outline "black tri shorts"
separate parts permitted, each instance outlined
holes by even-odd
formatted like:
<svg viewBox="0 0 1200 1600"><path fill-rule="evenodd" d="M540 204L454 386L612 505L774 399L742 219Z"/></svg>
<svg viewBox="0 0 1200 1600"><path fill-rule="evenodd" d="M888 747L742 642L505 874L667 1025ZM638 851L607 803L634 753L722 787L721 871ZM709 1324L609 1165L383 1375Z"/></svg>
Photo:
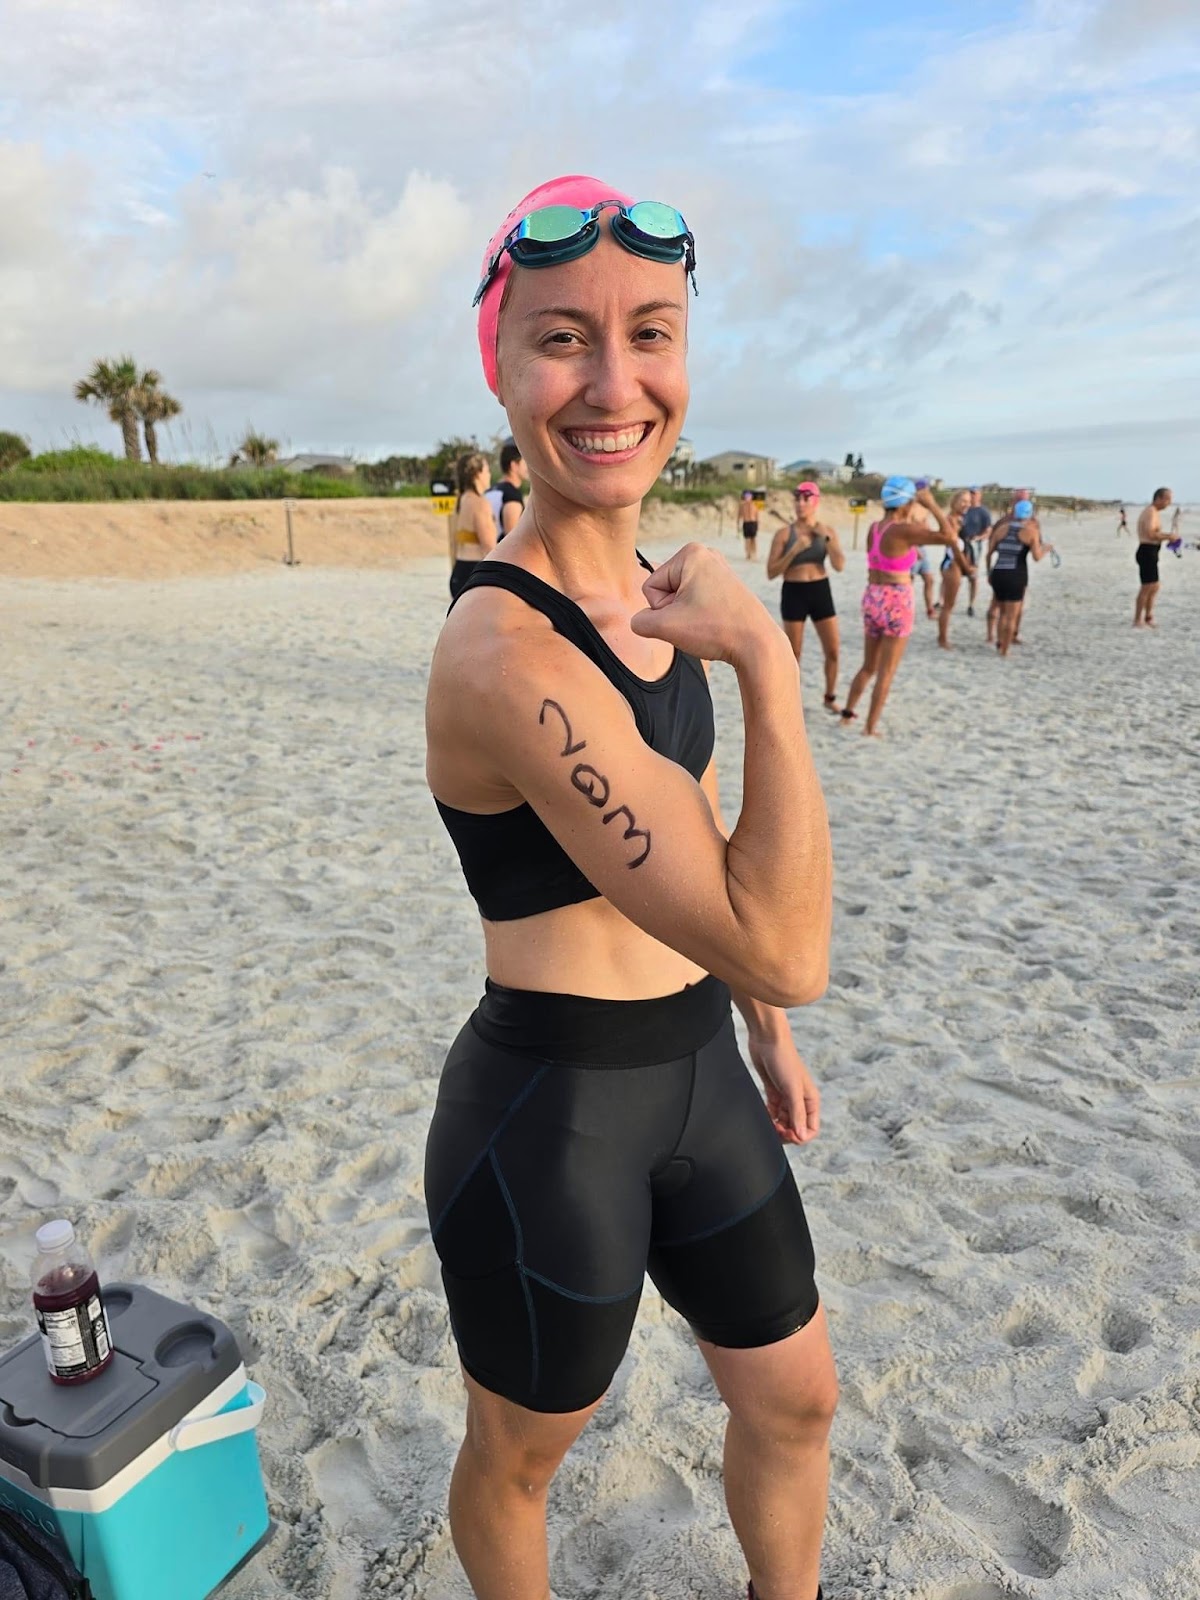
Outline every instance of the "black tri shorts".
<svg viewBox="0 0 1200 1600"><path fill-rule="evenodd" d="M1139 543L1136 552L1136 559L1140 577L1140 582L1144 585L1154 584L1160 581L1159 565L1160 553L1160 544L1156 542Z"/></svg>
<svg viewBox="0 0 1200 1600"><path fill-rule="evenodd" d="M758 526L757 522L751 522L743 521L742 526L742 534L744 539L748 541L756 539L758 531Z"/></svg>
<svg viewBox="0 0 1200 1600"><path fill-rule="evenodd" d="M478 565L478 559L468 560L456 559L450 573L449 590L452 600L456 600L467 580L476 572Z"/></svg>
<svg viewBox="0 0 1200 1600"><path fill-rule="evenodd" d="M989 579L996 601L1000 603L1014 603L1023 600L1028 584L1027 575L1015 569L1009 570L992 571Z"/></svg>
<svg viewBox="0 0 1200 1600"><path fill-rule="evenodd" d="M647 1270L662 1294L704 1340L724 1347L749 1348L775 1343L807 1324L817 1312L813 1249L802 1203L781 1144L737 1047L727 987L710 978L662 999L618 1001L509 989L492 984L448 1053L427 1145L424 1188L461 1364L481 1386L533 1411L563 1413L584 1409L604 1395L627 1347Z"/></svg>
<svg viewBox="0 0 1200 1600"><path fill-rule="evenodd" d="M829 578L825 577L815 581L784 581L781 586L781 616L784 621L825 620L837 616Z"/></svg>

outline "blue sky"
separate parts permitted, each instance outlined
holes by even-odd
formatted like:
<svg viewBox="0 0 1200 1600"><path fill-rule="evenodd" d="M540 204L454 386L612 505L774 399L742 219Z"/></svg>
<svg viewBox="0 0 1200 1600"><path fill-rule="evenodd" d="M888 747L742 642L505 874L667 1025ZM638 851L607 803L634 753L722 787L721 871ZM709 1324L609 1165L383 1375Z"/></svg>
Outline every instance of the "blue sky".
<svg viewBox="0 0 1200 1600"><path fill-rule="evenodd" d="M587 171L682 208L697 233L702 294L692 318L693 403L686 430L703 453L736 446L788 458L861 451L872 465L1137 499L1161 481L1200 502L1200 10L1192 0L978 0L970 4L744 0L740 5L612 0L596 11L541 0L176 0L167 29L144 0L4 0L6 98L0 102L0 303L0 421L45 447L78 435L117 448L116 429L72 400L71 386L97 356L129 351L161 371L186 408L167 445L179 457L221 456L250 423L296 447L369 452L426 448L448 433L491 434L505 425L479 374L469 303L484 239L519 194L556 171Z"/></svg>

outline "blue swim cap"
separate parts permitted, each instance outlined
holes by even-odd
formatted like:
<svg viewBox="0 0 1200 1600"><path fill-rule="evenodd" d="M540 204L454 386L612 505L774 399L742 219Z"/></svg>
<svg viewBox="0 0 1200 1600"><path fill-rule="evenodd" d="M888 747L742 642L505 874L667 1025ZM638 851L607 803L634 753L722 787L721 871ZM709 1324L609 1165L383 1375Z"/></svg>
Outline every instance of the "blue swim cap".
<svg viewBox="0 0 1200 1600"><path fill-rule="evenodd" d="M881 499L885 508L897 508L915 500L917 491L912 479L898 474L888 478L882 486Z"/></svg>
<svg viewBox="0 0 1200 1600"><path fill-rule="evenodd" d="M1034 508L1032 502L1027 499L1018 500L1013 509L1013 520L1018 521L1030 520L1034 514Z"/></svg>

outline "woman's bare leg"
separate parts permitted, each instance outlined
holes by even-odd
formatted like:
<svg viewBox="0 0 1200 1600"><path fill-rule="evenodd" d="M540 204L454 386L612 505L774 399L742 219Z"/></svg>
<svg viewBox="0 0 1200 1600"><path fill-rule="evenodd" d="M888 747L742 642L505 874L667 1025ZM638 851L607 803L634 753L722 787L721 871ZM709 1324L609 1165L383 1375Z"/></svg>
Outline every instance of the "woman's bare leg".
<svg viewBox="0 0 1200 1600"><path fill-rule="evenodd" d="M877 670L879 659L879 648L882 641L864 632L864 653L863 664L853 678L841 715L848 721L854 713L858 702Z"/></svg>
<svg viewBox="0 0 1200 1600"><path fill-rule="evenodd" d="M725 1493L730 1516L757 1591L766 1600L814 1600L820 1580L820 1556L828 1493L829 1434L839 1392L823 1309L810 1323L791 1337L760 1349L735 1350L699 1344L730 1414L726 1432L724 1463Z"/></svg>
<svg viewBox="0 0 1200 1600"><path fill-rule="evenodd" d="M805 623L804 620L794 621L784 620L783 625L784 630L792 649L798 669L801 661Z"/></svg>
<svg viewBox="0 0 1200 1600"><path fill-rule="evenodd" d="M464 1374L468 1396L466 1433L452 1476L449 1500L451 1528L455 1547L477 1600L550 1600L546 1530L546 1495L556 1470L597 1407L562 1415L531 1412L484 1389Z"/></svg>
<svg viewBox="0 0 1200 1600"><path fill-rule="evenodd" d="M997 639L1000 655L1007 657L1017 629L1020 607L1019 602L1005 602L999 606L998 635Z"/></svg>
<svg viewBox="0 0 1200 1600"><path fill-rule="evenodd" d="M888 638L880 640L879 665L864 733L872 736L877 735L882 714L892 683L908 642L907 638Z"/></svg>
<svg viewBox="0 0 1200 1600"><path fill-rule="evenodd" d="M813 622L823 651L824 661L825 695L827 705L835 698L840 659L840 631L837 616Z"/></svg>
<svg viewBox="0 0 1200 1600"><path fill-rule="evenodd" d="M954 608L962 580L962 574L956 562L942 574L941 607L938 622L938 642L940 647L949 649L949 626L950 616Z"/></svg>

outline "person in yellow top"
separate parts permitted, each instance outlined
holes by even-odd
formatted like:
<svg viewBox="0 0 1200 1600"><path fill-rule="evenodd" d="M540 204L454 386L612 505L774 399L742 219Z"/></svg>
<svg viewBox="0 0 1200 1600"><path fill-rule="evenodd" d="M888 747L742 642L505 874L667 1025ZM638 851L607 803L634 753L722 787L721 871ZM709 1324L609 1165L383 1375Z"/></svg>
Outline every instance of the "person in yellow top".
<svg viewBox="0 0 1200 1600"><path fill-rule="evenodd" d="M451 598L455 599L479 562L495 548L499 536L494 515L485 495L491 481L490 462L481 452L469 452L460 457L457 464L458 503L450 520L449 553L451 568L449 584Z"/></svg>

